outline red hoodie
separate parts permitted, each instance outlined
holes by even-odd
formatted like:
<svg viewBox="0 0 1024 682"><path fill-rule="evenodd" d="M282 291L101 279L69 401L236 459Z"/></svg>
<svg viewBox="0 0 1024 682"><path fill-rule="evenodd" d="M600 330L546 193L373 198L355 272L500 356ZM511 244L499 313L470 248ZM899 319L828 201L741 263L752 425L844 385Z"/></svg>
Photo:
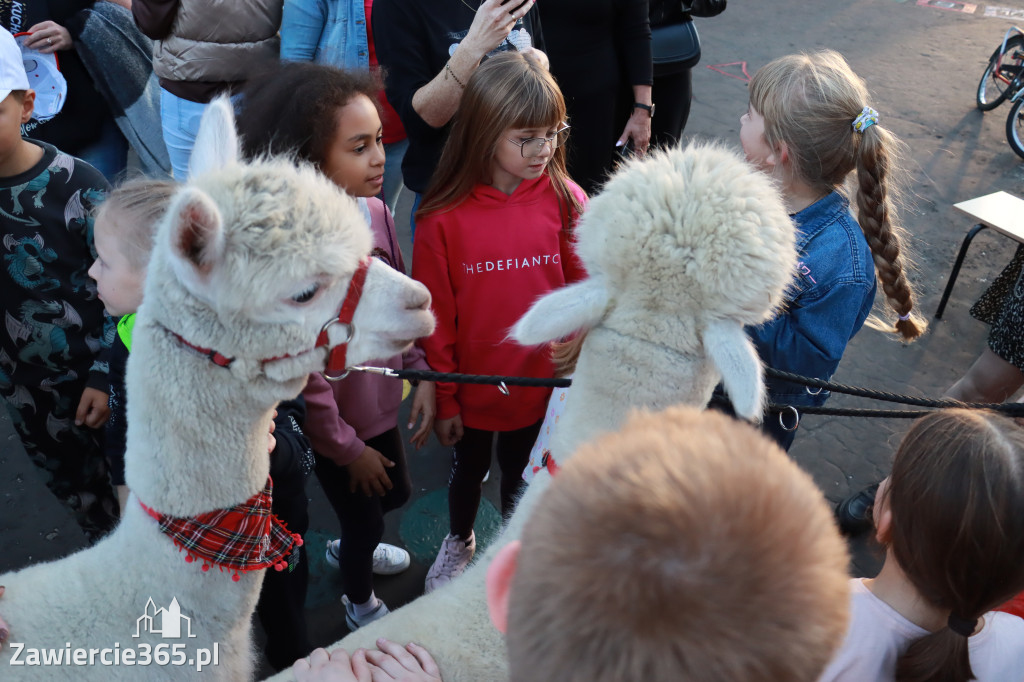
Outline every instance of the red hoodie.
<svg viewBox="0 0 1024 682"><path fill-rule="evenodd" d="M561 207L547 174L535 180L524 180L510 196L488 185L478 184L467 199L452 211L435 213L417 220L412 275L430 289L437 326L431 337L419 340L429 364L435 371L551 378L554 372L547 347L524 347L507 338L510 329L539 297L570 282L585 278L585 273L561 224ZM509 386L510 396L504 396L495 386L443 383L437 386L437 419L449 419L460 413L465 426L482 430L509 431L529 426L543 417L550 389ZM586 198L584 192L572 182L569 187L582 204Z"/></svg>

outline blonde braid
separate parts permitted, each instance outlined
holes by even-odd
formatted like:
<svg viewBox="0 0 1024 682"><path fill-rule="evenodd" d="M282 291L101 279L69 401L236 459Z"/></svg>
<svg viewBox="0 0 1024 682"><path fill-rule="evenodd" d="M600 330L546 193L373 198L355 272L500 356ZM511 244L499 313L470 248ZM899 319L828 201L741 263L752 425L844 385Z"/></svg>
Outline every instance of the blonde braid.
<svg viewBox="0 0 1024 682"><path fill-rule="evenodd" d="M876 124L868 127L861 133L851 133L861 136L857 158L857 190L858 220L870 249L886 300L899 317L894 328L887 326L885 330L900 334L904 340L912 341L921 336L928 325L916 309L913 289L906 276L902 229L891 221L892 209L887 189L890 160L888 150L890 134Z"/></svg>

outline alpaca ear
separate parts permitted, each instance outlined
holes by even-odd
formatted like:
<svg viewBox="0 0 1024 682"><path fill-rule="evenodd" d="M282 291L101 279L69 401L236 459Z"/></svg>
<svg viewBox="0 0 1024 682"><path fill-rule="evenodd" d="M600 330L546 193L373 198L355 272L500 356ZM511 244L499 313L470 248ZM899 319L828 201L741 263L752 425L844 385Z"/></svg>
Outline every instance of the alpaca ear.
<svg viewBox="0 0 1024 682"><path fill-rule="evenodd" d="M210 102L203 114L189 163L189 178L196 177L210 171L218 169L239 161L240 151L233 110L230 100L225 94Z"/></svg>
<svg viewBox="0 0 1024 682"><path fill-rule="evenodd" d="M730 321L711 321L703 334L704 349L708 356L722 375L724 385L737 415L753 421L760 421L766 399L762 365L755 348L738 322Z"/></svg>
<svg viewBox="0 0 1024 682"><path fill-rule="evenodd" d="M188 281L207 280L215 265L221 258L224 247L224 234L222 217L213 201L203 191L186 186L175 206L169 230L171 251L175 268L179 275Z"/></svg>
<svg viewBox="0 0 1024 682"><path fill-rule="evenodd" d="M554 291L537 300L526 313L514 326L510 333L511 338L525 346L537 345L565 337L579 330L591 328L601 319L608 304L608 293L599 279L591 278Z"/></svg>

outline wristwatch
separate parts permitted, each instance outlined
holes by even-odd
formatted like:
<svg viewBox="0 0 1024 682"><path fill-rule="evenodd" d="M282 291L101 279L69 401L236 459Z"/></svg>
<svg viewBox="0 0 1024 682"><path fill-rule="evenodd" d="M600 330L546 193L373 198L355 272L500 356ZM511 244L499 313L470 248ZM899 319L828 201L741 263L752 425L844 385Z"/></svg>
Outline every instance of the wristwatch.
<svg viewBox="0 0 1024 682"><path fill-rule="evenodd" d="M633 103L633 108L638 108L646 110L648 113L650 118L653 118L655 111L655 104L648 105L638 102Z"/></svg>

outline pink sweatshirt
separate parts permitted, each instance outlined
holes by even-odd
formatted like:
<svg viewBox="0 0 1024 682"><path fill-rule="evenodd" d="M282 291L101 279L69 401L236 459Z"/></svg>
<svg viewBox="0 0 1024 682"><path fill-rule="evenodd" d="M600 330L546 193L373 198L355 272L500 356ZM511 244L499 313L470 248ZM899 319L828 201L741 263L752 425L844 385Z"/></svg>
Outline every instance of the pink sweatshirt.
<svg viewBox="0 0 1024 682"><path fill-rule="evenodd" d="M402 380L354 372L340 382L329 382L317 373L311 375L303 393L307 406L304 430L317 453L330 459L340 466L346 465L359 457L365 446L365 440L379 435L395 427L402 394ZM404 273L405 266L388 209L378 198L359 199L364 212L368 210L374 241L372 256ZM409 368L429 369L421 349L414 347L405 353L371 364L397 369Z"/></svg>

